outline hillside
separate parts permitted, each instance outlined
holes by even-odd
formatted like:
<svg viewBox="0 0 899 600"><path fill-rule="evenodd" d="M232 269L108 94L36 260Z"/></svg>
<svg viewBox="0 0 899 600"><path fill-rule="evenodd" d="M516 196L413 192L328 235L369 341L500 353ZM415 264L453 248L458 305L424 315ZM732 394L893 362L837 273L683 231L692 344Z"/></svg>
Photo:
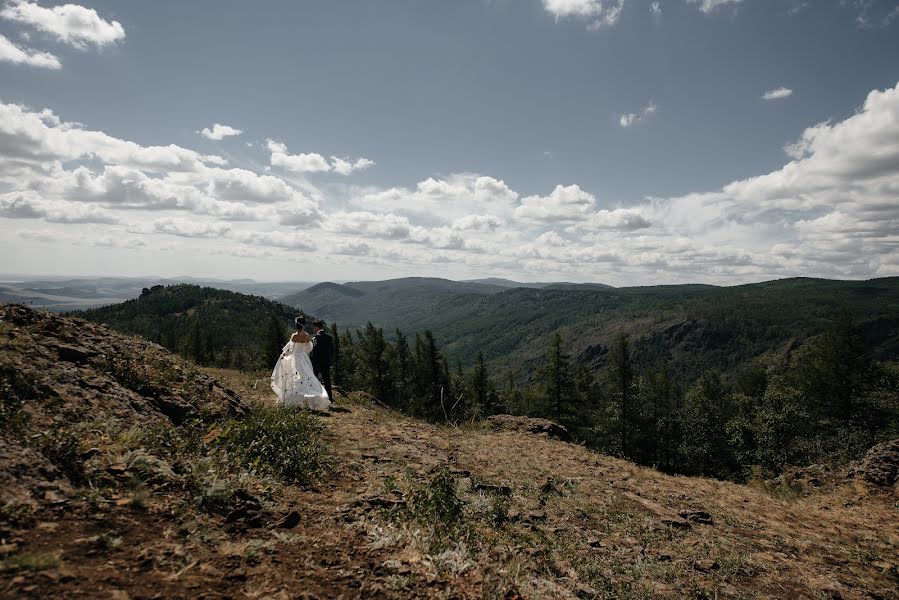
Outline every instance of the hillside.
<svg viewBox="0 0 899 600"><path fill-rule="evenodd" d="M295 318L297 310L289 306L257 296L251 296L229 291L186 284L163 287L155 287L138 298L121 303L78 312L77 316L109 326L117 331L140 336L172 350L177 350L206 364L226 366L239 360L244 364L251 364L261 358L266 322L273 316L279 320L285 328L281 338L286 339L286 328Z"/></svg>
<svg viewBox="0 0 899 600"><path fill-rule="evenodd" d="M433 426L379 407L359 393L340 398L341 410L320 416L292 411L279 413L278 422L258 419L272 395L251 376L224 370L202 372L156 345L117 334L93 323L0 305L0 365L3 405L0 423L0 479L4 490L0 524L0 598L93 597L421 598L898 598L895 463L884 481L875 461L856 469L856 479L817 473L791 486L772 483L749 487L705 479L668 476L555 439L515 429L516 420L458 428ZM294 460L308 469L309 481L299 484L265 467L277 461L265 448L303 448ZM248 460L234 432L255 424L252 449L264 459ZM299 425L284 431L281 420ZM324 450L325 462L313 463Z"/></svg>
<svg viewBox="0 0 899 600"><path fill-rule="evenodd" d="M643 369L666 360L688 383L709 367L729 372L757 356L821 333L838 311L845 307L860 325L866 346L881 360L899 359L899 277L860 281L841 281L798 278L731 287L688 285L626 288L602 288L572 285L535 289L517 288L490 294L456 294L417 305L413 293L380 281L383 296L406 299L393 301L390 325L377 319L382 314L377 309L367 310L364 295L344 303L314 306L344 326L368 318L389 332L397 320L406 334L430 328L452 365L457 359L468 368L479 350L483 351L495 372L510 371L525 379L542 362L549 334L559 331L569 354L596 369L601 368L615 335L624 332L630 335L636 367Z"/></svg>
<svg viewBox="0 0 899 600"><path fill-rule="evenodd" d="M321 283L280 299L282 303L290 305L331 322L338 322L341 326L359 327L370 321L391 331L397 327L414 330L414 323L449 300L473 302L481 297L501 292L508 287L491 283L461 282L435 278L412 277L384 281L364 282L352 282L344 284Z"/></svg>
<svg viewBox="0 0 899 600"><path fill-rule="evenodd" d="M122 302L139 297L143 289L158 285L173 285L182 284L203 285L245 294L259 295L273 300L313 284L297 282L258 282L246 279L236 280L217 280L213 279L145 277L139 278L117 277L76 278L30 279L11 281L0 281L0 301L47 308L56 311L67 311L80 310Z"/></svg>

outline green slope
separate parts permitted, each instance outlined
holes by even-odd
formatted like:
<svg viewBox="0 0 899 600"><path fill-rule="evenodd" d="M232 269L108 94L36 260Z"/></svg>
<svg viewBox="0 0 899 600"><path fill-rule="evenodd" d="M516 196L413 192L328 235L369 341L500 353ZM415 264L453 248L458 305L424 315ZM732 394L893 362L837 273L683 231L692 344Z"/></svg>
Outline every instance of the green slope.
<svg viewBox="0 0 899 600"><path fill-rule="evenodd" d="M338 322L341 326L358 327L370 321L390 331L397 327L408 329L416 321L442 303L461 296L472 300L509 289L500 285L469 282L460 282L443 279L411 277L384 281L364 282L352 282L344 284L321 283L281 299L281 301L307 313L316 315L330 322Z"/></svg>
<svg viewBox="0 0 899 600"><path fill-rule="evenodd" d="M230 354L240 350L251 365L261 359L260 348L264 327L272 315L285 324L285 333L298 312L292 307L257 296L252 296L224 290L187 284L153 288L152 293L121 303L84 311L76 314L92 321L105 324L118 331L139 335L173 350L180 350L193 329L199 333L206 359L200 362L224 366L230 363Z"/></svg>

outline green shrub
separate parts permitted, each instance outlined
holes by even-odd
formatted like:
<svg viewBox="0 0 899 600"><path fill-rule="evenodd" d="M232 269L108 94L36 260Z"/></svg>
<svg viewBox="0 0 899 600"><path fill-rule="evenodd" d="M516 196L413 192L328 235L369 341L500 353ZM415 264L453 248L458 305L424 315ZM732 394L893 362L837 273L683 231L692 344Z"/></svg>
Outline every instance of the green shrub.
<svg viewBox="0 0 899 600"><path fill-rule="evenodd" d="M242 420L231 420L217 440L218 447L246 467L275 475L287 482L308 486L328 468L329 463L321 437L323 426L313 415L299 408L259 407Z"/></svg>
<svg viewBox="0 0 899 600"><path fill-rule="evenodd" d="M456 496L455 479L444 464L437 471L430 481L422 488L415 491L411 494L408 503L410 509L420 520L432 522L436 525L451 529L460 523L463 515L464 501Z"/></svg>

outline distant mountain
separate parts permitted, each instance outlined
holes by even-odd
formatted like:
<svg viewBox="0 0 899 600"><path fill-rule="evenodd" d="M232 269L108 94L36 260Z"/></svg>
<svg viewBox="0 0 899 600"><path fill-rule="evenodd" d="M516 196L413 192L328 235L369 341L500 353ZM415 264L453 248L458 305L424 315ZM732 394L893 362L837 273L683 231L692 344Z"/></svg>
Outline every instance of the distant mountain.
<svg viewBox="0 0 899 600"><path fill-rule="evenodd" d="M76 310L118 303L138 297L143 289L158 285L172 285L182 283L191 283L274 299L311 286L312 282L257 282L249 279L227 280L188 278L169 278L147 277L130 278L122 277L24 279L15 281L13 277L3 277L8 280L0 283L0 301L18 303L60 311Z"/></svg>
<svg viewBox="0 0 899 600"><path fill-rule="evenodd" d="M472 283L476 283L511 288L542 288L552 284L540 282L533 282L529 283L521 282L500 278L486 278L470 280L465 280L465 282Z"/></svg>
<svg viewBox="0 0 899 600"><path fill-rule="evenodd" d="M615 337L620 333L629 334L637 367L644 368L666 361L689 382L710 367L729 373L754 358L824 332L832 319L843 307L852 314L862 331L866 345L881 360L899 360L899 277L863 281L840 281L800 278L729 287L694 285L625 288L576 288L510 289L498 294L445 300L420 318L407 317L417 330L431 329L450 360L469 365L479 349L490 360L495 371L511 372L526 380L542 362L551 333L560 332L570 355L596 369L601 367Z"/></svg>
<svg viewBox="0 0 899 600"><path fill-rule="evenodd" d="M352 282L343 284L321 283L280 299L283 303L291 305L309 314L314 314L330 322L338 322L340 326L357 327L370 321L390 331L398 327L405 329L415 329L416 322L429 316L432 310L450 300L460 301L473 300L507 290L505 286L481 283L453 281L439 278L410 277L383 281Z"/></svg>
<svg viewBox="0 0 899 600"><path fill-rule="evenodd" d="M168 349L181 352L203 364L226 366L237 363L248 366L257 365L263 360L263 345L266 325L272 315L284 325L284 339L297 313L293 307L260 297L218 289L187 284L155 288L137 298L113 305L82 311L74 314L92 321L106 325L120 332L137 335L160 344Z"/></svg>
<svg viewBox="0 0 899 600"><path fill-rule="evenodd" d="M532 282L528 283L499 278L483 278L485 279L465 280L468 282L485 284L499 286L509 288L525 288L542 289L551 287L554 288L611 288L612 286L600 283L581 283L559 282Z"/></svg>
<svg viewBox="0 0 899 600"><path fill-rule="evenodd" d="M397 327L410 334L430 328L451 363L471 364L478 351L483 351L495 373L513 373L520 379L528 379L542 362L550 334L559 330L570 354L579 361L600 370L617 333L629 334L637 367L644 368L666 361L689 382L710 367L730 374L751 359L822 333L839 309L847 308L862 328L866 343L879 359L899 360L899 277L862 281L840 281L800 278L729 287L700 284L617 288L596 284L548 284L544 287L511 287L492 280L477 282L457 282L440 279L412 278L383 281L317 285L285 298L285 302L345 327L357 328L370 320L389 334Z"/></svg>

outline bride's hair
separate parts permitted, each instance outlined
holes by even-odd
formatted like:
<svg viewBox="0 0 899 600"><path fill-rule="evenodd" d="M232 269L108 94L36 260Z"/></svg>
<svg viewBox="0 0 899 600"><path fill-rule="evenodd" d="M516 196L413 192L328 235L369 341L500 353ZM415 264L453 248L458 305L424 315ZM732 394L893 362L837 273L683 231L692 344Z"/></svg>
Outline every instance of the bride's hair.
<svg viewBox="0 0 899 600"><path fill-rule="evenodd" d="M295 322L296 328L298 331L302 329L306 326L307 321L305 316L301 315L301 316L296 317Z"/></svg>

